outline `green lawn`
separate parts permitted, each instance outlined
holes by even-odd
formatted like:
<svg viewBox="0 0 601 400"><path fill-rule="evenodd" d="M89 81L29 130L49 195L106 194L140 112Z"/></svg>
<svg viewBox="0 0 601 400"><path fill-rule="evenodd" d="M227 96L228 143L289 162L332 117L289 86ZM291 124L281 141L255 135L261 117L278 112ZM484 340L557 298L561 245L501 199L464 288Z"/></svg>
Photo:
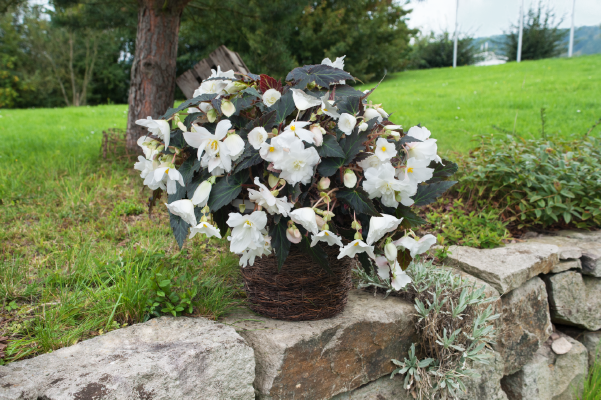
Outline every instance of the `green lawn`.
<svg viewBox="0 0 601 400"><path fill-rule="evenodd" d="M197 290L193 314L216 318L239 300L240 286L236 258L223 251L225 241L205 240L199 235L186 243L183 251L179 251L172 236L165 207L159 204L151 221L145 211L149 195L133 166L133 160L100 157L102 130L126 127L127 105L52 109L0 110L0 225L0 337L8 337L8 347L0 353L0 364L56 349L120 326L141 321L148 316L148 304L154 304L159 291L153 285L153 279L173 282L180 294L185 290ZM517 112L516 132L526 136L540 134L540 107L547 108L547 133L560 135L583 134L601 115L601 55L571 59L558 59L490 67L470 67L397 73L389 77L372 96L373 101L382 102L387 112L394 112L392 120L407 127L419 123L431 129L443 152L469 149L473 134L499 133L493 125L512 132ZM177 269L176 276L159 275L163 265ZM175 284L179 277L185 280L184 285Z"/></svg>
<svg viewBox="0 0 601 400"><path fill-rule="evenodd" d="M492 126L511 132L515 130L517 134L526 138L539 137L541 128L541 108L546 108L546 121L545 130L547 134L564 136L584 134L601 116L601 54L574 58L551 59L484 67L464 67L401 72L390 75L369 98L375 103L382 103L386 111L393 114L391 120L407 128L419 123L431 130L433 137L439 140L439 148L443 151L464 151L475 146L471 139L476 135L493 133L504 134ZM373 87L368 84L361 89Z"/></svg>

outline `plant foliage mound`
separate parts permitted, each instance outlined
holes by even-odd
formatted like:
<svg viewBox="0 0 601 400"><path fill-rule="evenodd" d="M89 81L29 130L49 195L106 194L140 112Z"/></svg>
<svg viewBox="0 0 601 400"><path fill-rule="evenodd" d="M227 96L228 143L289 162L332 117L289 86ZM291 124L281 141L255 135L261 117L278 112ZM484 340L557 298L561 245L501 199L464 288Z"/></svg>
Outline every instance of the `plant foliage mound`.
<svg viewBox="0 0 601 400"><path fill-rule="evenodd" d="M294 68L283 83L266 75L243 75L218 69L194 93L195 97L168 111L158 121L151 118L136 121L147 128L153 136L140 137L139 143L144 152L135 166L147 186L154 191L155 201L165 190L173 232L180 248L188 235L225 236L230 227L230 251L240 255L240 266L252 265L257 257L274 255L281 269L293 244L326 270L330 270L325 251L319 244L339 247L338 258L358 256L366 269L370 270L374 264L399 288L408 282L404 270L415 256L426 251L437 240L430 234L418 240L412 232L404 235L399 231L424 223L409 207L430 204L456 182L446 180L457 170L456 164L439 159L436 141L425 127L415 126L405 133L400 126L392 124L381 104L373 104L367 99L374 89L362 93L345 83L354 79L345 69L343 57L332 61L325 58L321 64Z"/></svg>
<svg viewBox="0 0 601 400"><path fill-rule="evenodd" d="M497 203L506 221L513 223L518 229L536 226L545 228L555 226L565 227L569 225L581 228L592 228L601 226L601 139L589 136L571 140L556 138L549 140L544 139L526 140L509 135L500 139L490 136L483 136L481 145L470 153L468 157L463 159L462 195L467 199L467 203L483 200Z"/></svg>

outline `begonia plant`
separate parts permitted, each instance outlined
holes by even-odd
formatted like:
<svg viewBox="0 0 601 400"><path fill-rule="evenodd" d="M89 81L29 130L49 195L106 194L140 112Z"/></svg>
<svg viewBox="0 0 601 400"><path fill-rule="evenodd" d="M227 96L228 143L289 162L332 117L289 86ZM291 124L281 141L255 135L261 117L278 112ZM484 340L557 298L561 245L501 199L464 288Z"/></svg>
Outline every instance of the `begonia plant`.
<svg viewBox="0 0 601 400"><path fill-rule="evenodd" d="M456 164L441 159L437 154L437 144L426 127L415 126L404 132L401 126L393 124L381 104L374 104L368 99L373 90L360 91L347 84L353 77L345 71L343 57L333 62L326 58L321 64L296 68L288 74L284 83L266 75L242 74L218 69L195 90L193 98L168 111L158 121L151 118L136 121L149 129L149 136L141 137L138 142L144 153L135 165L146 185L153 191L153 204L166 190L171 226L180 248L185 239L199 234L222 238L230 228L230 251L240 255L240 266L254 265L256 259L274 254L281 269L293 244L297 246L325 269L329 271L328 258L322 246L339 247L339 258L357 256L366 270L376 267L378 275L400 288L410 281L403 271L411 259L425 252L437 240L431 235L418 239L411 229L424 222L410 208L431 203L455 182L445 180L457 170Z"/></svg>

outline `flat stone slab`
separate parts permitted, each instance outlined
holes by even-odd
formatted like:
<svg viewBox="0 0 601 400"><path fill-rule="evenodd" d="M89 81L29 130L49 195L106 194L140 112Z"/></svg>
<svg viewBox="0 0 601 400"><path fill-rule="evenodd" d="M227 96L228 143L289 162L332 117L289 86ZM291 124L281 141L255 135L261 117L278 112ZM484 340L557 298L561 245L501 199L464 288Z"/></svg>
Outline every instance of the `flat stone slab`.
<svg viewBox="0 0 601 400"><path fill-rule="evenodd" d="M584 276L575 271L568 271L557 274L543 276L548 292L551 315L551 319L555 323L574 326L593 331L601 329L601 278L597 278L588 276Z"/></svg>
<svg viewBox="0 0 601 400"><path fill-rule="evenodd" d="M551 269L550 273L557 273L564 272L570 270L576 270L581 271L582 269L582 265L580 260L576 260L571 260L561 261L557 264Z"/></svg>
<svg viewBox="0 0 601 400"><path fill-rule="evenodd" d="M561 260L569 260L580 259L582 263L582 274L601 277L601 234L597 236L597 232L583 232L559 231L564 236L541 236L527 240L528 242L535 243L541 243L557 245L560 251L559 256Z"/></svg>
<svg viewBox="0 0 601 400"><path fill-rule="evenodd" d="M345 310L336 317L317 321L296 322L273 320L244 311L227 317L225 322L235 327L238 332L254 350L256 361L255 387L258 399L329 399L337 394L350 391L392 372L394 368L391 359L403 359L416 338L414 309L412 303L395 297L383 298L364 291L352 290Z"/></svg>
<svg viewBox="0 0 601 400"><path fill-rule="evenodd" d="M123 400L139 399L148 400L228 399L251 400L255 398L253 386L255 367L253 351L231 327L202 318L176 318L163 317L112 332L41 356L0 367L0 400L95 400L100 399Z"/></svg>
<svg viewBox="0 0 601 400"><path fill-rule="evenodd" d="M453 246L449 248L450 255L446 262L450 266L456 267L486 282L495 288L500 294L504 294L519 287L533 277L543 273L549 273L553 267L559 262L559 249L556 245L526 242L522 243L509 244L504 247L492 249L481 249L459 246Z"/></svg>
<svg viewBox="0 0 601 400"><path fill-rule="evenodd" d="M601 331L597 331L595 332L584 332L581 341L587 349L589 353L589 369L594 363L596 358L599 358L601 361Z"/></svg>
<svg viewBox="0 0 601 400"><path fill-rule="evenodd" d="M396 375L391 380L390 375L386 375L378 379L356 389L351 391L339 394L331 398L331 400L414 400L410 392L407 391L403 386L405 377L402 375Z"/></svg>
<svg viewBox="0 0 601 400"><path fill-rule="evenodd" d="M587 350L582 344L570 337L560 333L561 337L569 341L572 347L568 353L561 355L556 355L551 349L550 344L546 343L538 350L532 359L517 373L504 377L502 381L502 387L510 400L573 400L574 387L579 387L582 391L582 383L588 371L588 357Z"/></svg>
<svg viewBox="0 0 601 400"><path fill-rule="evenodd" d="M589 241L601 241L601 230L594 231L576 230L560 230L562 231L553 232L558 236Z"/></svg>
<svg viewBox="0 0 601 400"><path fill-rule="evenodd" d="M504 361L504 375L515 373L530 360L542 345L549 337L553 331L551 323L546 287L543 281L539 277L534 277L518 288L502 296L502 312L501 319L502 325L497 335L497 341L495 348L501 355Z"/></svg>

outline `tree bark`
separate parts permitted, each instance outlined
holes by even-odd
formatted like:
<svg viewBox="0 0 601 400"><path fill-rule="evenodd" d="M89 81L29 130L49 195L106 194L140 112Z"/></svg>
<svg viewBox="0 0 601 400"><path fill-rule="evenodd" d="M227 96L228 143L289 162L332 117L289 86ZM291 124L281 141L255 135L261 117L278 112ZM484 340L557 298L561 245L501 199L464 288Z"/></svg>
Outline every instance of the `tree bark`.
<svg viewBox="0 0 601 400"><path fill-rule="evenodd" d="M135 54L131 72L131 81L129 97L129 109L126 142L128 150L135 152L141 152L137 145L137 139L147 133L146 128L136 125L135 121L149 116L156 119L160 116L169 108L173 106L176 74L176 61L181 14L184 8L191 0L138 0L139 8Z"/></svg>

